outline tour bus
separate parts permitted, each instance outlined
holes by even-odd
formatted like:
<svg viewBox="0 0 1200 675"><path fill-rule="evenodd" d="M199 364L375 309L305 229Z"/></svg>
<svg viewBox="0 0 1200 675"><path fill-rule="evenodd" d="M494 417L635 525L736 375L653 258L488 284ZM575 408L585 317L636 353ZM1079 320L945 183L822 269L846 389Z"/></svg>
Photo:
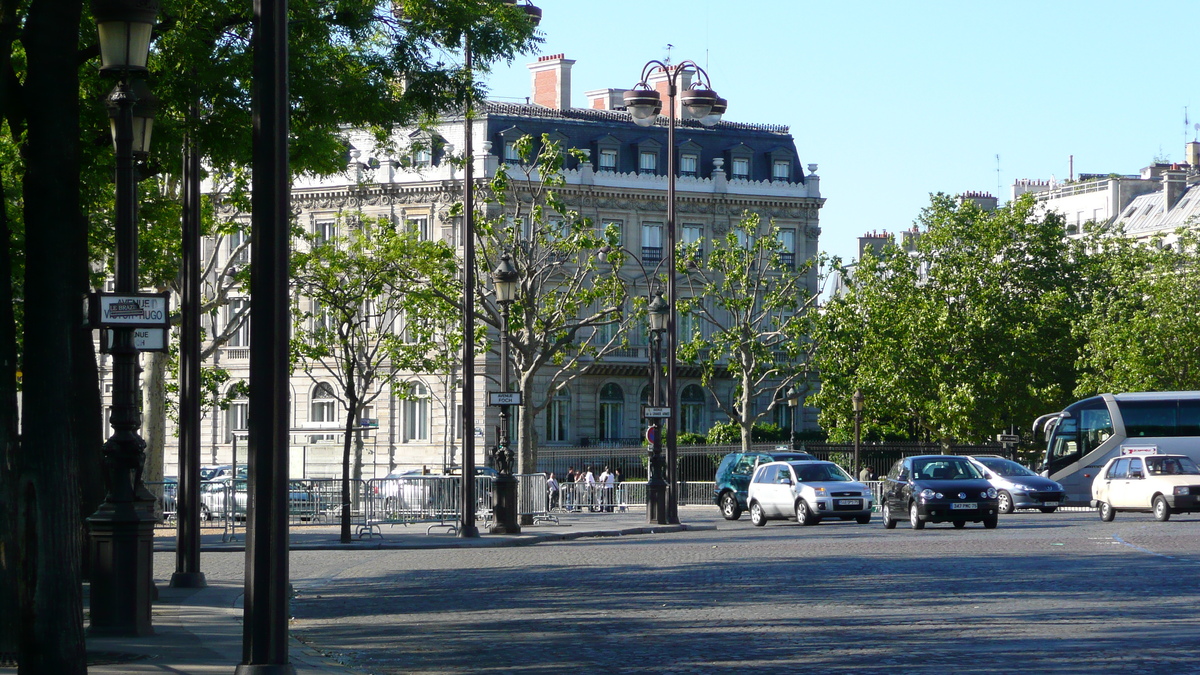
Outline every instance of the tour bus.
<svg viewBox="0 0 1200 675"><path fill-rule="evenodd" d="M1188 455L1200 464L1200 391L1104 394L1077 401L1061 412L1040 416L1033 424L1034 435L1044 424L1047 447L1041 474L1062 484L1067 496L1067 505L1087 505L1091 497L1091 485L1097 473L1112 456L1137 452L1151 452Z"/></svg>

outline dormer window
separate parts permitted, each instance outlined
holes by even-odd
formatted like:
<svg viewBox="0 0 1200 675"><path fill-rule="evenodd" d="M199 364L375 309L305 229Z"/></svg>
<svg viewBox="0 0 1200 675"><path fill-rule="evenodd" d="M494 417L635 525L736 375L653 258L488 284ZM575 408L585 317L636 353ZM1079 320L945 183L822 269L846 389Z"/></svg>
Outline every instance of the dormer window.
<svg viewBox="0 0 1200 675"><path fill-rule="evenodd" d="M746 180L750 179L750 159L747 157L734 157L732 162L731 173L731 178Z"/></svg>
<svg viewBox="0 0 1200 675"><path fill-rule="evenodd" d="M426 145L419 145L413 148L412 159L412 165L415 167L428 167L432 165L432 153L430 148Z"/></svg>
<svg viewBox="0 0 1200 675"><path fill-rule="evenodd" d="M657 173L657 160L658 156L657 152L647 151L642 151L639 155L639 173L652 174Z"/></svg>
<svg viewBox="0 0 1200 675"><path fill-rule="evenodd" d="M774 160L772 168L772 180L780 182L789 182L791 179L791 162L787 160Z"/></svg>
<svg viewBox="0 0 1200 675"><path fill-rule="evenodd" d="M600 151L598 171L604 171L613 172L617 171L618 155L618 151L613 148L605 148Z"/></svg>
<svg viewBox="0 0 1200 675"><path fill-rule="evenodd" d="M497 147L502 148L501 161L508 164L520 164L523 160L517 147L519 141L528 134L523 130L515 125L499 132L498 134L500 142Z"/></svg>
<svg viewBox="0 0 1200 675"><path fill-rule="evenodd" d="M698 176L699 157L695 154L682 154L680 157L680 163L679 174L682 176Z"/></svg>
<svg viewBox="0 0 1200 675"><path fill-rule="evenodd" d="M519 152L517 149L515 140L510 140L504 142L504 161L507 163L519 163L521 159Z"/></svg>

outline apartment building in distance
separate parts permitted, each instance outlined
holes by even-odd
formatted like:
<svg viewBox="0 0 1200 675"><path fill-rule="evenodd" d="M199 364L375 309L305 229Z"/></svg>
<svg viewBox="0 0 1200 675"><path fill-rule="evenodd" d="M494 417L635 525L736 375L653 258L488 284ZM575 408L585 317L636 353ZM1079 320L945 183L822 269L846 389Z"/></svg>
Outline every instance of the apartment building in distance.
<svg viewBox="0 0 1200 675"><path fill-rule="evenodd" d="M722 236L748 210L778 223L790 264L801 265L818 254L819 213L823 204L816 164L803 165L793 137L786 126L723 121L710 128L688 119L678 122L675 148L668 147L665 116L654 127L637 127L623 107L622 88L587 91L588 108L571 108L571 61L560 54L531 63L532 97L526 104L489 101L477 105L473 122L474 176L487 181L502 163L516 163L514 142L521 137L546 135L586 154L585 161L568 160L560 195L570 208L600 224L615 224L625 247L649 264L664 256L668 152L675 152L677 172L677 233L681 243ZM383 218L461 247L459 221L449 213L463 193L462 168L449 160L464 148L464 118L451 116L428 128L404 130L391 138L392 155L377 147L368 133L349 132L348 168L337 177L299 179L293 184L292 201L297 227L330 236L350 213ZM589 365L585 373L560 392L535 422L541 446L639 442L643 427L639 408L649 389L649 348L642 330L624 350ZM409 373L394 385L408 393L402 398L384 390L365 416L373 425L364 441L365 477L384 476L392 465L437 471L460 463L459 398L439 374ZM342 410L337 387L296 372L292 379L292 421L295 428L329 427L329 433L300 432L293 437L292 474L307 477L338 475L340 468ZM680 430L702 432L725 417L718 413L711 396L732 396L732 383L719 383L712 393L701 388L698 368L679 367ZM244 399L225 411L205 410L204 462L229 463L236 438L245 438L246 408ZM486 450L497 441L498 410L487 405L487 392L496 386L483 375L500 370L494 353L477 356L474 407L477 463L487 462ZM248 377L247 330L219 350L215 360L237 379ZM234 300L216 316L217 323L234 321L242 300ZM815 410L797 416L798 428L816 428ZM175 466L174 432L169 429L166 465ZM789 427L789 409L781 405L772 421ZM219 243L228 256L241 241L228 237ZM224 210L222 218L248 220L249 214ZM635 282L639 276L632 268L618 271ZM817 292L816 271L809 278L810 293Z"/></svg>

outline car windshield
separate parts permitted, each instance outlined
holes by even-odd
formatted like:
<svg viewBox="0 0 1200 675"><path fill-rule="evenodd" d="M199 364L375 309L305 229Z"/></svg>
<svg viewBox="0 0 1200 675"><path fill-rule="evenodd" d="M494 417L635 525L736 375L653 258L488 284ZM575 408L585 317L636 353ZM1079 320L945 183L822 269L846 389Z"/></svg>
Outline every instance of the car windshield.
<svg viewBox="0 0 1200 675"><path fill-rule="evenodd" d="M983 477L978 469L966 459L957 457L914 460L914 479L957 480L979 479Z"/></svg>
<svg viewBox="0 0 1200 675"><path fill-rule="evenodd" d="M1150 456L1145 458L1147 469L1150 475L1191 475L1200 474L1200 469L1191 458L1182 456L1177 457L1171 456L1158 457Z"/></svg>
<svg viewBox="0 0 1200 675"><path fill-rule="evenodd" d="M999 458L984 458L979 460L982 464L992 471L1001 476L1007 477L1014 476L1038 476L1033 471L1013 461Z"/></svg>
<svg viewBox="0 0 1200 675"><path fill-rule="evenodd" d="M840 467L831 463L821 463L819 464L810 464L792 465L800 482L843 482L852 480Z"/></svg>

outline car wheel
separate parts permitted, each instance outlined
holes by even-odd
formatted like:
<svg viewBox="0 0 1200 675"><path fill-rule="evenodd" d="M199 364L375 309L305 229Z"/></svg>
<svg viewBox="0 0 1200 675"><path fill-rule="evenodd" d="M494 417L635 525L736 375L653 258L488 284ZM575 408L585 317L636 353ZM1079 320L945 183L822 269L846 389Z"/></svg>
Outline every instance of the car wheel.
<svg viewBox="0 0 1200 675"><path fill-rule="evenodd" d="M920 519L917 503L913 502L910 506L910 524L913 530L918 530L924 529L926 523Z"/></svg>
<svg viewBox="0 0 1200 675"><path fill-rule="evenodd" d="M211 513L207 505L201 503L200 510L200 521L208 521L212 519Z"/></svg>
<svg viewBox="0 0 1200 675"><path fill-rule="evenodd" d="M1171 510L1163 496L1161 495L1155 497L1153 505L1153 512L1156 519L1160 522L1165 522L1169 520L1171 515Z"/></svg>
<svg viewBox="0 0 1200 675"><path fill-rule="evenodd" d="M813 513L806 502L802 498L797 500L796 507L796 516L798 524L807 526L816 525L820 522L821 518Z"/></svg>
<svg viewBox="0 0 1200 675"><path fill-rule="evenodd" d="M723 517L727 520L738 520L742 514L742 510L734 493L727 491L721 496L720 506Z"/></svg>
<svg viewBox="0 0 1200 675"><path fill-rule="evenodd" d="M871 514L868 513L863 515L857 516L855 519L858 524L865 525L870 523L871 519Z"/></svg>
<svg viewBox="0 0 1200 675"><path fill-rule="evenodd" d="M983 524L986 529L995 529L998 524L998 515L992 515L990 516L985 516L983 519Z"/></svg>
<svg viewBox="0 0 1200 675"><path fill-rule="evenodd" d="M1011 514L1014 510L1014 505L1011 495L1006 491L1001 490L997 496L998 504L998 510L1000 514Z"/></svg>
<svg viewBox="0 0 1200 675"><path fill-rule="evenodd" d="M956 529L961 529L965 528L967 522L963 521L953 521L953 527Z"/></svg>
<svg viewBox="0 0 1200 675"><path fill-rule="evenodd" d="M767 520L765 513L759 503L755 502L750 505L750 512L751 522L756 526L760 527L765 525Z"/></svg>
<svg viewBox="0 0 1200 675"><path fill-rule="evenodd" d="M1104 522L1111 522L1115 517L1116 510L1106 501L1102 501L1098 506L1098 511L1100 519Z"/></svg>
<svg viewBox="0 0 1200 675"><path fill-rule="evenodd" d="M885 529L893 529L896 527L897 521L891 517L890 508L886 502L885 502L882 508L882 519Z"/></svg>
<svg viewBox="0 0 1200 675"><path fill-rule="evenodd" d="M1043 513L1054 513L1057 509L1057 507L1039 507L1039 510Z"/></svg>

